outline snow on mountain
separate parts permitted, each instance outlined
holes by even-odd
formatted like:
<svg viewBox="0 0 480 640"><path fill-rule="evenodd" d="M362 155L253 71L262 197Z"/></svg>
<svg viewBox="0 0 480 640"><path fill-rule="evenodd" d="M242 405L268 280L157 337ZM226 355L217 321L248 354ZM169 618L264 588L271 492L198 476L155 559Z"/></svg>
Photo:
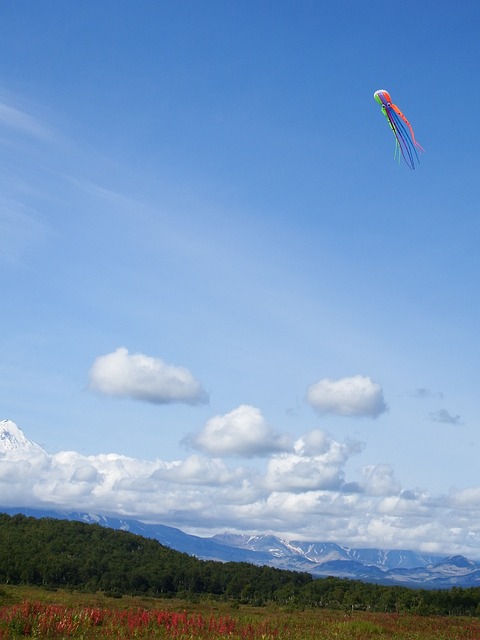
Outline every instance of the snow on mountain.
<svg viewBox="0 0 480 640"><path fill-rule="evenodd" d="M0 453L10 451L20 450L43 451L43 449L37 444L27 438L23 432L13 421L7 419L0 421Z"/></svg>

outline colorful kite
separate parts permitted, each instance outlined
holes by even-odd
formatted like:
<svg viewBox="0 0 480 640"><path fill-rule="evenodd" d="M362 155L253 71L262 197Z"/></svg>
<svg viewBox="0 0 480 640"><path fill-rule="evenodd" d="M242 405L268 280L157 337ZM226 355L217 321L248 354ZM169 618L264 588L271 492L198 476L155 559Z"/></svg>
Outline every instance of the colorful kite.
<svg viewBox="0 0 480 640"><path fill-rule="evenodd" d="M388 121L390 127L395 137L395 152L394 157L400 161L400 152L408 166L412 169L415 169L415 159L419 163L419 157L418 152L425 151L415 139L414 133L411 125L404 115L397 106L393 104L389 93L385 90L379 90L374 93L374 98L382 107L382 111Z"/></svg>

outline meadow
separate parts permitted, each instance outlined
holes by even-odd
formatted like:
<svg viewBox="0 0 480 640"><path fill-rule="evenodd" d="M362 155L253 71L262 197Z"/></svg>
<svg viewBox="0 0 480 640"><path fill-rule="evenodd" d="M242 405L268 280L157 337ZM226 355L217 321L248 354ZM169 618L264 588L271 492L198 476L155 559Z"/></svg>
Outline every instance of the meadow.
<svg viewBox="0 0 480 640"><path fill-rule="evenodd" d="M405 613L390 613L320 610L311 609L293 610L276 606L256 607L210 601L194 603L177 599L138 598L134 597L109 598L102 594L83 594L64 590L50 591L28 587L7 587L2 588L0 603L0 639L29 638L76 638L84 640L103 638L122 639L137 638L171 640L312 640L316 639L359 640L388 638L394 640L465 640L480 639L480 620L476 617L439 616L422 616Z"/></svg>

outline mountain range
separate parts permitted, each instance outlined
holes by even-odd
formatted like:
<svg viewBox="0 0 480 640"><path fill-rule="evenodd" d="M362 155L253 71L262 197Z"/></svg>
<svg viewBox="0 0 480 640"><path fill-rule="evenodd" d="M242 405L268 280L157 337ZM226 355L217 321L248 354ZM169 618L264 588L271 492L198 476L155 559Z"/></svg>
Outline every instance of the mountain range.
<svg viewBox="0 0 480 640"><path fill-rule="evenodd" d="M163 545L205 560L213 560L225 562L242 562L310 573L316 577L335 576L382 584L439 589L455 586L467 587L480 586L480 564L459 555L449 557L406 550L386 550L374 548L353 548L330 542L314 542L286 540L270 534L248 535L225 533L206 538L188 534L176 528L160 524L149 524L119 516L7 506L0 506L0 511L12 515L19 513L38 518L45 517L82 521L122 530L157 540ZM22 448L33 450L42 450L40 446L28 439L11 420L2 420L0 424L0 453Z"/></svg>
<svg viewBox="0 0 480 640"><path fill-rule="evenodd" d="M135 534L154 539L171 548L205 560L214 560L224 562L246 562L251 564L272 566L281 569L308 572L318 578L331 576L352 579L386 585L402 585L408 587L432 589L447 589L453 586L466 587L480 586L480 564L460 555L446 556L419 553L412 551L352 548L329 542L288 541L272 535L243 535L227 533L205 538L188 534L176 528L160 524L148 524L137 520L105 515L26 508L0 507L0 512L12 515L19 513L37 518L46 517L94 523L119 530L125 530Z"/></svg>

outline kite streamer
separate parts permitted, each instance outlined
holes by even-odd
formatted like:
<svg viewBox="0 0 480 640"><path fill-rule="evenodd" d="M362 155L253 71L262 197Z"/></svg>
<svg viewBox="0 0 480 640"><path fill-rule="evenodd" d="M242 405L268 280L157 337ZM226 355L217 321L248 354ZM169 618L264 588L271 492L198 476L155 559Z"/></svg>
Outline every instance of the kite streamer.
<svg viewBox="0 0 480 640"><path fill-rule="evenodd" d="M406 163L411 169L415 169L415 161L419 164L419 152L424 151L423 147L415 140L414 132L412 126L398 107L392 101L390 95L387 91L382 89L374 92L374 99L381 105L383 113L387 119L390 127L395 137L395 150L394 157L400 161L400 153Z"/></svg>

